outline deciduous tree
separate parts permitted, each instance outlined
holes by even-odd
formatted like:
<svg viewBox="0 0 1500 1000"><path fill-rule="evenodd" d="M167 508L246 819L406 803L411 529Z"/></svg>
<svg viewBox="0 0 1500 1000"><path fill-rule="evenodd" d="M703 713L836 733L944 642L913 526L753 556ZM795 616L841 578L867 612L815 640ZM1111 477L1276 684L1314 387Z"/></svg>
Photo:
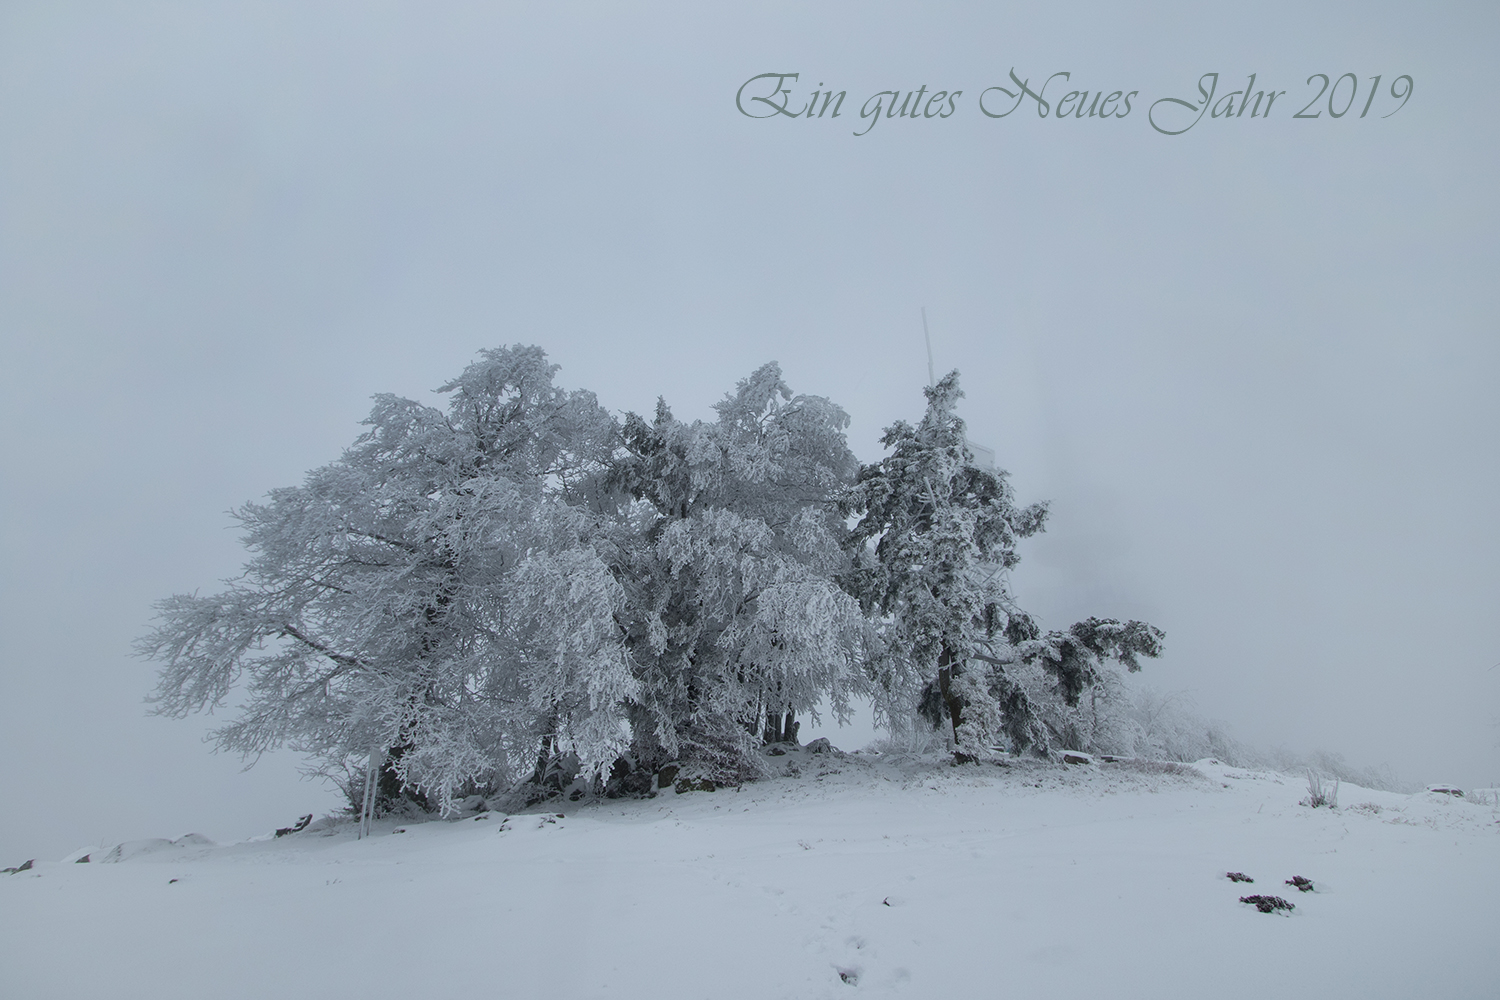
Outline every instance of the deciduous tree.
<svg viewBox="0 0 1500 1000"><path fill-rule="evenodd" d="M625 600L622 588L593 548L597 522L585 508L609 462L618 428L588 392L559 390L543 353L533 346L490 350L439 391L449 396L447 412L390 395L377 396L365 433L340 459L309 474L302 486L273 490L267 501L236 510L251 557L243 575L213 596L177 595L159 604L160 623L140 644L141 652L163 663L154 700L159 713L174 715L220 707L242 680L244 704L214 735L220 747L251 755L288 745L335 772L364 757L384 793L445 805L466 786L484 785L527 770L544 739L595 769L608 766L628 740L621 703L637 690L613 615Z"/></svg>
<svg viewBox="0 0 1500 1000"><path fill-rule="evenodd" d="M862 689L871 633L856 602L833 580L845 563L838 498L857 466L844 437L848 417L822 397L792 394L774 363L761 367L718 404L716 421L683 423L661 402L651 423L631 413L623 426L624 455L616 467L616 480L637 500L621 523L614 566L629 599L625 627L641 688L636 707L636 735L642 757L705 757L726 773L753 768L752 750L759 739L788 738L790 716L813 711L826 696L836 714L847 714L849 696Z"/></svg>

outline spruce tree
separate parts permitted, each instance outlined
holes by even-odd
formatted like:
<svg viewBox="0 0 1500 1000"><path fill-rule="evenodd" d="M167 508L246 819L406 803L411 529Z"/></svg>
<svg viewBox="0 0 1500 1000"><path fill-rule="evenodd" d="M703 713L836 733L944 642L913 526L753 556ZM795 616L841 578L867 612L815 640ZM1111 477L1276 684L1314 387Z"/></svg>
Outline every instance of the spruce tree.
<svg viewBox="0 0 1500 1000"><path fill-rule="evenodd" d="M884 659L878 676L879 708L892 719L910 698L934 725L948 724L957 761L972 760L1003 740L1016 750L1046 751L1049 739L1031 700L1013 674L1022 664L1039 663L1054 680L1053 692L1071 706L1097 679L1102 658L1117 658L1131 670L1139 669L1138 657L1159 655L1162 632L1144 623L1090 618L1064 631L1044 634L1010 594L1006 571L1018 563L1017 542L1044 529L1047 505L1018 506L1006 473L979 467L965 443L965 426L954 410L962 395L956 370L926 390L928 405L922 421L914 427L901 420L886 429L882 442L891 454L864 469L843 500L845 512L858 519L849 536L854 565L841 579L870 615L882 619L890 655Z"/></svg>

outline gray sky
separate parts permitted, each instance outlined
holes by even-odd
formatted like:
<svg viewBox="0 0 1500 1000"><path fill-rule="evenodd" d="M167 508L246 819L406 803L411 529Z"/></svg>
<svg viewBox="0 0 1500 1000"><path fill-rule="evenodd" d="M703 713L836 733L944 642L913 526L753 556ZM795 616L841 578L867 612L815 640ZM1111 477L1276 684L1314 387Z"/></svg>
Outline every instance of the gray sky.
<svg viewBox="0 0 1500 1000"><path fill-rule="evenodd" d="M154 669L128 653L161 596L215 587L244 561L226 511L339 456L378 391L424 398L486 346L534 341L610 408L646 410L663 394L681 417L701 416L739 377L775 358L796 390L829 396L850 411L855 453L874 461L885 424L919 416L927 370L918 308L927 306L939 370L961 369L972 437L995 448L1023 500L1051 499L1050 531L1024 546L1017 596L1053 628L1088 614L1144 618L1166 629L1168 653L1145 676L1255 744L1332 749L1415 780L1500 785L1500 644L1493 636L1500 585L1496 138L1490 95L1500 80L1500 10L1493 5L1081 5L1029 9L953 4L702 5L221 5L10 4L0 10L0 752L6 760L0 862L60 856L84 843L187 832L240 837L337 804L326 788L298 782L294 758L270 756L249 772L199 743L210 721L145 718ZM1054 97L1069 89L1139 91L1125 119L985 118L975 102L1014 69ZM1221 73L1220 94L1244 85L1284 90L1270 117L1205 120L1175 138L1151 130L1149 103L1193 96L1206 72ZM792 100L823 84L849 92L840 119L752 121L735 111L735 89L760 72L801 72ZM861 121L858 107L877 90L963 90L949 119ZM1344 118L1291 119L1318 90L1308 75L1349 73L1361 88ZM1395 116L1389 85L1412 75L1414 96ZM1383 81L1368 116L1357 118L1374 75Z"/></svg>

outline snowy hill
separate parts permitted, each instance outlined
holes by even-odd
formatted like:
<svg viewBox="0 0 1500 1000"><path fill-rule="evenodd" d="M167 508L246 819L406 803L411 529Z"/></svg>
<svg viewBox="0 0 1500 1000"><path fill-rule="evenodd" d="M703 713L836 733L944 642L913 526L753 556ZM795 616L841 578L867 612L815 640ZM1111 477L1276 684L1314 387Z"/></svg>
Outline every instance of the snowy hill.
<svg viewBox="0 0 1500 1000"><path fill-rule="evenodd" d="M12 997L558 997L747 998L1044 996L1049 997L1492 997L1500 988L1492 957L1500 883L1500 814L1494 804L1430 791L1408 796L1343 786L1338 809L1309 809L1302 780L1202 761L1191 767L1127 762L1066 766L1029 761L950 767L941 759L793 752L775 763L799 772L736 789L562 805L506 816L495 813L415 824L378 823L372 840L356 841L350 823L323 821L300 833L221 847L194 836L96 850L89 864L50 862L0 878L0 972ZM1247 892L1283 897L1296 908L1267 914L1238 901ZM1316 889L1299 893L1286 879L1309 877ZM1253 877L1251 886L1228 880L1230 870Z"/></svg>

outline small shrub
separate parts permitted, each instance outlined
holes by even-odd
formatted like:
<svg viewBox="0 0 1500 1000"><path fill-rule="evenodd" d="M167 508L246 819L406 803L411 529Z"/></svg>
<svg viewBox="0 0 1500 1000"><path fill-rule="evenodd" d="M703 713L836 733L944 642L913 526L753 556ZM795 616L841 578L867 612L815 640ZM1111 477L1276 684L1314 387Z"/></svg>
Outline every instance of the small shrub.
<svg viewBox="0 0 1500 1000"><path fill-rule="evenodd" d="M1310 880L1300 875L1294 875L1291 879L1285 880L1285 884L1295 886L1300 892L1306 892L1313 891L1314 887L1314 883Z"/></svg>
<svg viewBox="0 0 1500 1000"><path fill-rule="evenodd" d="M1226 877L1233 882L1238 882L1253 883L1254 879L1241 872L1228 872Z"/></svg>
<svg viewBox="0 0 1500 1000"><path fill-rule="evenodd" d="M1339 782L1336 778L1331 787L1325 786L1320 776L1310 769L1307 773L1309 796L1302 804L1315 808L1322 807L1337 808L1337 801Z"/></svg>

